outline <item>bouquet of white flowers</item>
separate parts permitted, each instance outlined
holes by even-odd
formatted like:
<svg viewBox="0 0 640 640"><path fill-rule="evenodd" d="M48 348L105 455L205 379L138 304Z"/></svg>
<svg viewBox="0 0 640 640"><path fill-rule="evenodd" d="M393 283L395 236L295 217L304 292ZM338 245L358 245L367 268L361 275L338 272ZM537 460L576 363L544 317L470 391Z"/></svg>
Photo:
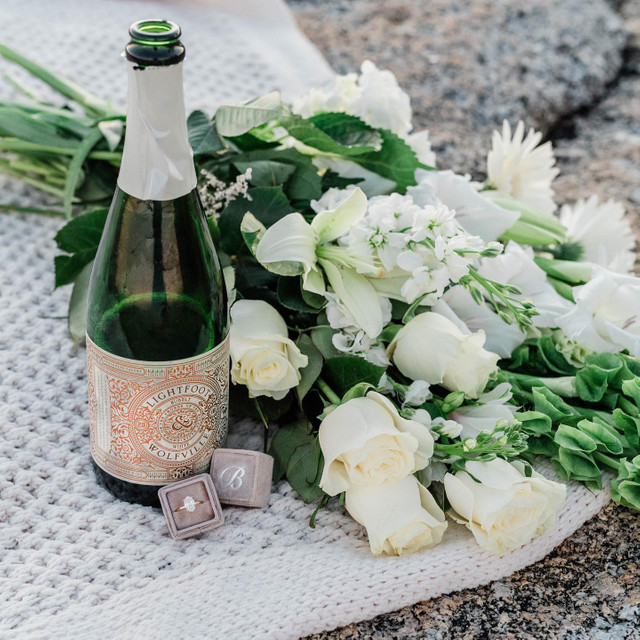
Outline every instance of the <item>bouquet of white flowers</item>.
<svg viewBox="0 0 640 640"><path fill-rule="evenodd" d="M549 528L565 497L565 485L545 479L532 468L537 456L547 457L561 478L601 488L605 469L618 474L611 491L615 501L640 510L640 281L632 275L634 239L620 204L589 198L556 211L552 183L557 173L551 145L519 123L513 132L507 123L493 136L484 183L438 168L426 132L412 133L410 101L392 74L365 61L360 74L339 75L331 87L312 90L293 105L282 104L276 92L241 105L221 106L212 119L197 111L187 120L212 233L223 259L231 300L232 408L259 418L266 428L265 445L275 459L275 480L286 479L305 501L323 506L335 497L366 528L373 553L399 554L438 544L447 530L446 513L468 527L480 545L502 555ZM62 198L70 221L57 235L56 285L74 284L70 313L71 336L84 338L82 295L106 215L105 208L90 206L110 194L121 151L122 117L108 104L5 48L0 53L25 67L83 108L83 112L43 105L12 103L0 106L0 169ZM72 216L74 202L83 210Z"/></svg>

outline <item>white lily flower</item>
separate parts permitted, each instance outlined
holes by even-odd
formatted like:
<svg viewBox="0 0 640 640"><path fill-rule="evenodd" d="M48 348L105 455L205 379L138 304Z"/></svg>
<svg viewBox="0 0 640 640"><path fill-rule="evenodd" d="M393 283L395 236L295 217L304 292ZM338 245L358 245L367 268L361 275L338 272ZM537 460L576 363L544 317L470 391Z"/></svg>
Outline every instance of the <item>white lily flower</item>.
<svg viewBox="0 0 640 640"><path fill-rule="evenodd" d="M619 274L594 265L591 282L579 287L575 287L573 291L576 304L570 311L557 319L557 325L568 338L594 351L615 353L627 349L632 356L640 359L640 279L630 275Z"/></svg>
<svg viewBox="0 0 640 640"><path fill-rule="evenodd" d="M455 220L468 233L481 238L486 242L495 241L516 223L520 216L518 212L505 209L479 194L470 181L470 177L458 175L451 171L433 171L417 170L416 175L417 185L408 188L407 192L417 204L424 206L442 203L455 212Z"/></svg>
<svg viewBox="0 0 640 640"><path fill-rule="evenodd" d="M601 204L596 196L592 196L588 199L581 199L573 206L565 205L560 209L559 220L567 229L566 237L568 242L578 242L583 250L580 259L601 265L613 271L626 274L632 270L636 258L634 249L636 243L634 234L622 204L611 200Z"/></svg>
<svg viewBox="0 0 640 640"><path fill-rule="evenodd" d="M482 260L479 270L484 277L500 283L514 285L520 289L521 295L513 296L523 301L528 300L534 303L540 314L532 318L533 326L538 327L556 327L558 317L568 312L572 307L571 303L559 295L551 284L547 280L545 272L537 266L533 259L533 251L528 247L523 247L511 241L503 253L493 258L486 258Z"/></svg>
<svg viewBox="0 0 640 640"><path fill-rule="evenodd" d="M555 166L555 160L550 141L539 146L543 134L530 129L526 137L524 123L520 121L512 135L510 124L505 120L503 124L502 132L494 131L492 141L492 148L487 157L487 167L488 181L496 190L498 195L510 196L543 213L551 215L556 208L553 197L554 193L551 184L560 171Z"/></svg>

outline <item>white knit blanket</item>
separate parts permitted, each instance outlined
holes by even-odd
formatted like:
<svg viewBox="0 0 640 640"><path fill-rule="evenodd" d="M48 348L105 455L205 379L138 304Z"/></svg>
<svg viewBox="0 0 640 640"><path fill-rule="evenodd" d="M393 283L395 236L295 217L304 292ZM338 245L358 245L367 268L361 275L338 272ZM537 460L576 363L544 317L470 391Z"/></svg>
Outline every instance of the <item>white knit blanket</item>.
<svg viewBox="0 0 640 640"><path fill-rule="evenodd" d="M0 639L144 639L184 637L233 640L291 638L360 620L447 592L475 586L509 574L541 558L601 508L609 496L572 485L556 529L501 559L483 553L463 527L451 523L443 544L421 554L399 558L372 558L362 529L336 507L320 513L315 530L307 526L313 507L304 505L285 482L275 488L268 509L226 508L224 527L194 539L172 541L160 511L118 502L94 482L90 463L84 350L75 349L68 337L64 318L69 290L52 292L55 220L0 213ZM251 96L278 86L291 95L329 78L328 65L296 28L286 8L277 0L251 0L172 6L147 2L60 0L3 0L3 35L8 43L28 50L38 61L68 74L95 91L124 102L125 69L113 52L121 50L129 23L142 17L168 16L183 25L187 47L186 86L188 106L211 109L216 103ZM229 446L259 448L261 437L259 425L246 421L233 424ZM0 201L33 201L33 193L5 180L0 187Z"/></svg>

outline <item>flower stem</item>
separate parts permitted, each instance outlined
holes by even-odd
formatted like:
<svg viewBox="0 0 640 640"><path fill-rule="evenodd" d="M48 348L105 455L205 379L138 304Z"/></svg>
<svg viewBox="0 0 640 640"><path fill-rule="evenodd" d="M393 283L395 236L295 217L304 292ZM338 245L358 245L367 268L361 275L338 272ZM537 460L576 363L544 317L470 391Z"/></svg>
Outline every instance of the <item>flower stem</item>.
<svg viewBox="0 0 640 640"><path fill-rule="evenodd" d="M341 404L341 399L330 387L321 377L316 380L316 384L319 389L332 404L337 405Z"/></svg>
<svg viewBox="0 0 640 640"><path fill-rule="evenodd" d="M612 457L597 451L596 451L592 453L594 459L601 462L607 466L611 468L617 472L620 466L620 461L617 461Z"/></svg>

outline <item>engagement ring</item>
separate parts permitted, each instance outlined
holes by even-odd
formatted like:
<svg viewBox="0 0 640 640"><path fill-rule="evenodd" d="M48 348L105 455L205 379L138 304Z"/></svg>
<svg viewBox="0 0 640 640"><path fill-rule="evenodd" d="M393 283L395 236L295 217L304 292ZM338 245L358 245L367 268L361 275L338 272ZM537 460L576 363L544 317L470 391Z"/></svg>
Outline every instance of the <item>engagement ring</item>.
<svg viewBox="0 0 640 640"><path fill-rule="evenodd" d="M186 496L183 502L183 505L175 509L176 513L184 509L189 512L195 511L196 506L203 503L202 501L195 501L193 497L189 496Z"/></svg>

